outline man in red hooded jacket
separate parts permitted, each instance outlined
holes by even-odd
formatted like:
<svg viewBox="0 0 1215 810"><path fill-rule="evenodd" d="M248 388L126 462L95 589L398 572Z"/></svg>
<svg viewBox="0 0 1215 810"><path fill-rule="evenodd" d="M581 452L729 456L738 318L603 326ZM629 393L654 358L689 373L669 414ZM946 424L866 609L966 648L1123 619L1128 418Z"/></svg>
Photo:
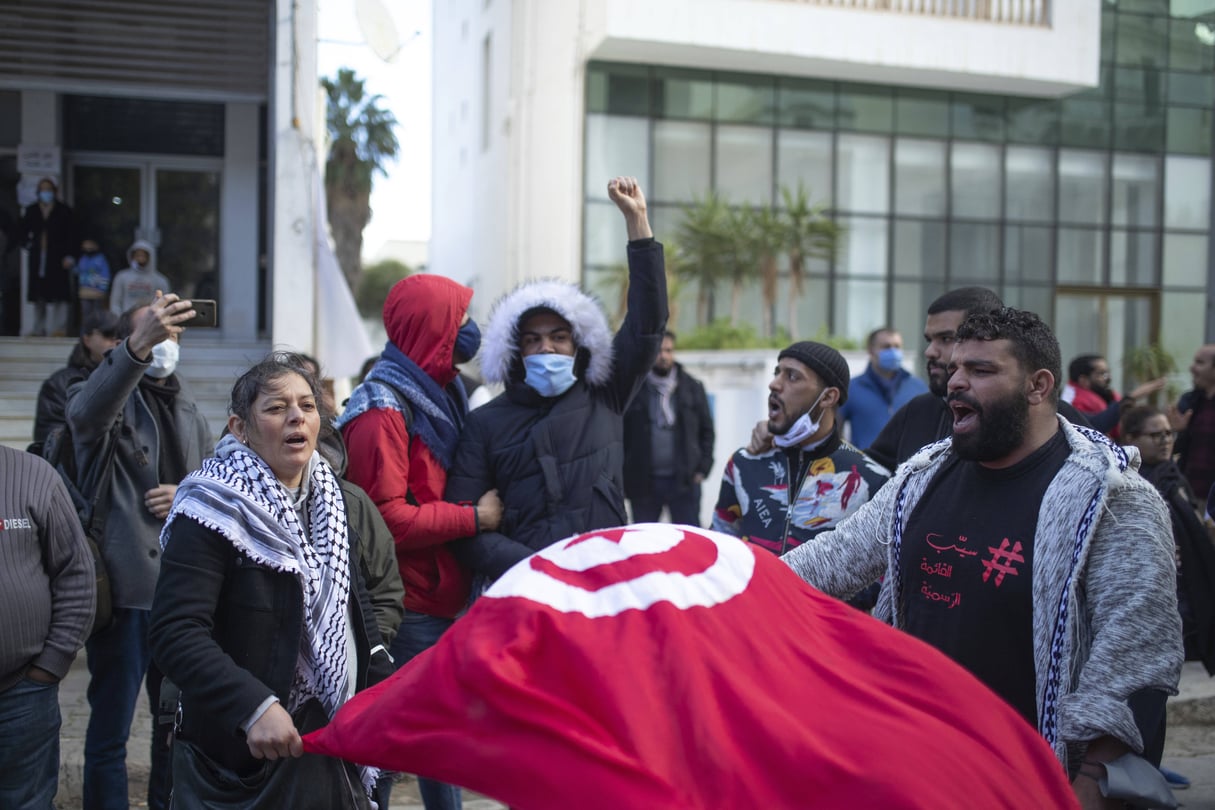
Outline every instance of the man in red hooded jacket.
<svg viewBox="0 0 1215 810"><path fill-rule="evenodd" d="M471 575L449 552L447 541L498 528L503 508L496 490L485 493L472 507L443 501L447 472L468 410L467 397L455 364L470 361L480 346L479 328L466 314L473 290L438 275L413 275L395 284L386 300L382 314L389 340L376 364L353 393L338 423L350 455L346 477L367 491L377 505L394 538L400 573L405 586L405 615L390 650L398 667L435 643L468 601ZM421 795L428 810L460 808L459 789L429 780L420 780ZM388 806L385 790L381 806Z"/></svg>

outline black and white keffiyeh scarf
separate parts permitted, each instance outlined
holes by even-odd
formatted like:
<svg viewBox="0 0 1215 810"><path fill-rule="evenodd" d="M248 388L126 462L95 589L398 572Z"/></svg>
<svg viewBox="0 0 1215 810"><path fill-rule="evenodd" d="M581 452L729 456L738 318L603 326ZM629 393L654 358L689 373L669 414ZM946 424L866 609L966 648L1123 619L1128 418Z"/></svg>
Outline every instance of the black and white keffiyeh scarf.
<svg viewBox="0 0 1215 810"><path fill-rule="evenodd" d="M308 531L302 526L288 490L278 481L265 461L232 436L225 436L216 447L215 455L182 481L160 537L162 548L168 541L170 527L176 518L183 515L222 535L241 553L256 563L297 577L302 589L305 642L299 654L287 709L292 712L310 698L318 698L331 717L347 697L349 660L346 642L348 604L351 590L347 521L342 493L332 469L314 452L304 483L310 525Z"/></svg>

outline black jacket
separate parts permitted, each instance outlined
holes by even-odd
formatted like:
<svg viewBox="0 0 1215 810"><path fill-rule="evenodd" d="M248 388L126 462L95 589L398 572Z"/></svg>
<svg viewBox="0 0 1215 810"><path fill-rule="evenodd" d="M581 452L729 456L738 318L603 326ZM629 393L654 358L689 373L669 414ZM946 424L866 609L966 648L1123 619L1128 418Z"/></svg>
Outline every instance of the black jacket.
<svg viewBox="0 0 1215 810"><path fill-rule="evenodd" d="M68 365L54 372L45 380L40 388L37 400L33 436L34 443L28 448L31 452L41 453L41 448L52 429L66 423L66 412L67 392L71 385L86 379L97 364L92 362L87 348L79 340L68 358Z"/></svg>
<svg viewBox="0 0 1215 810"><path fill-rule="evenodd" d="M864 451L867 456L893 471L922 447L934 443L951 435L953 416L944 399L929 392L914 397L895 413L870 446ZM1087 427L1091 426L1088 419L1069 404L1061 400L1058 404L1058 412L1072 424Z"/></svg>
<svg viewBox="0 0 1215 810"><path fill-rule="evenodd" d="M485 492L496 488L505 506L500 530L452 542L452 552L476 572L494 579L519 560L568 536L627 523L623 491L623 414L641 386L659 350L667 316L667 298L661 246L650 241L629 251L630 279L627 316L612 341L613 361L607 383L593 387L580 379L560 397L544 398L518 379L508 383L505 393L470 413L447 478L445 500L457 503L475 503Z"/></svg>
<svg viewBox="0 0 1215 810"><path fill-rule="evenodd" d="M693 485L693 478L697 473L706 478L712 469L715 437L713 420L704 386L676 362L674 370L678 377L673 397L675 416L675 464L677 492L685 491ZM651 452L652 402L658 395L656 389L647 382L626 412L624 427L624 485L626 495L631 498L651 491Z"/></svg>
<svg viewBox="0 0 1215 810"><path fill-rule="evenodd" d="M181 689L181 734L216 761L240 773L251 773L261 762L251 756L240 725L272 694L286 707L304 632L301 589L295 576L262 566L240 554L228 540L190 518L174 520L163 556L151 613L150 642L153 658L162 673ZM353 620L357 651L357 689L361 689L391 674L391 664L381 642L365 586L358 572L358 540L350 531Z"/></svg>

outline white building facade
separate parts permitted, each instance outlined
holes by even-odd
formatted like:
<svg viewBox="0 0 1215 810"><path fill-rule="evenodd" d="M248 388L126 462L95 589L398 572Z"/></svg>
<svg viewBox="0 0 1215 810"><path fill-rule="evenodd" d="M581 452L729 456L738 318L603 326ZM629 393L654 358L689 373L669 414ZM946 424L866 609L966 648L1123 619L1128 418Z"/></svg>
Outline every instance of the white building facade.
<svg viewBox="0 0 1215 810"><path fill-rule="evenodd" d="M735 205L781 205L781 188L803 184L845 232L837 257L813 264L797 312L802 335L824 331L854 339L885 323L917 336L927 303L949 288L976 283L1000 291L1008 304L1036 310L1055 326L1066 355L1098 350L1117 363L1131 347L1158 341L1182 359L1215 333L1211 304L1212 109L1215 104L1215 2L1204 0L523 0L453 0L434 3L434 191L431 269L477 286L476 308L525 278L547 275L579 280L606 293L611 268L624 258L623 228L603 189L610 175L633 174L645 185L658 238L670 237L687 205L715 190ZM750 290L744 305L749 321L759 322L760 294ZM684 305L674 329L691 329L695 307Z"/></svg>

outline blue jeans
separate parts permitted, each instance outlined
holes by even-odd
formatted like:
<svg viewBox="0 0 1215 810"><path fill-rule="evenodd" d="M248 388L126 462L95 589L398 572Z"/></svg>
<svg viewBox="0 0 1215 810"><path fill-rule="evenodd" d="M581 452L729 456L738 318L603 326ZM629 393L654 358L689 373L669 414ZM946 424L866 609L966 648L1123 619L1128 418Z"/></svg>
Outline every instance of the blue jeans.
<svg viewBox="0 0 1215 810"><path fill-rule="evenodd" d="M86 733L83 781L83 805L86 810L129 810L126 759L126 748L140 688L146 677L152 714L156 715L160 681L159 671L150 671L150 652L148 640L149 610L115 608L110 626L93 636L86 644L88 666L90 674L87 696L91 711ZM149 808L163 810L168 759L167 752L153 746L149 786Z"/></svg>
<svg viewBox="0 0 1215 810"><path fill-rule="evenodd" d="M61 721L58 699L58 685L38 683L25 678L0 694L0 807L9 810L53 810L53 801L57 791L59 770L59 736Z"/></svg>
<svg viewBox="0 0 1215 810"><path fill-rule="evenodd" d="M397 668L436 643L444 632L453 624L454 620L431 616L406 610L396 636L390 647L390 653ZM462 804L460 788L420 776L418 780L419 791L426 810L461 810ZM377 785L377 802L381 810L388 808L391 791L391 777L383 777Z"/></svg>

